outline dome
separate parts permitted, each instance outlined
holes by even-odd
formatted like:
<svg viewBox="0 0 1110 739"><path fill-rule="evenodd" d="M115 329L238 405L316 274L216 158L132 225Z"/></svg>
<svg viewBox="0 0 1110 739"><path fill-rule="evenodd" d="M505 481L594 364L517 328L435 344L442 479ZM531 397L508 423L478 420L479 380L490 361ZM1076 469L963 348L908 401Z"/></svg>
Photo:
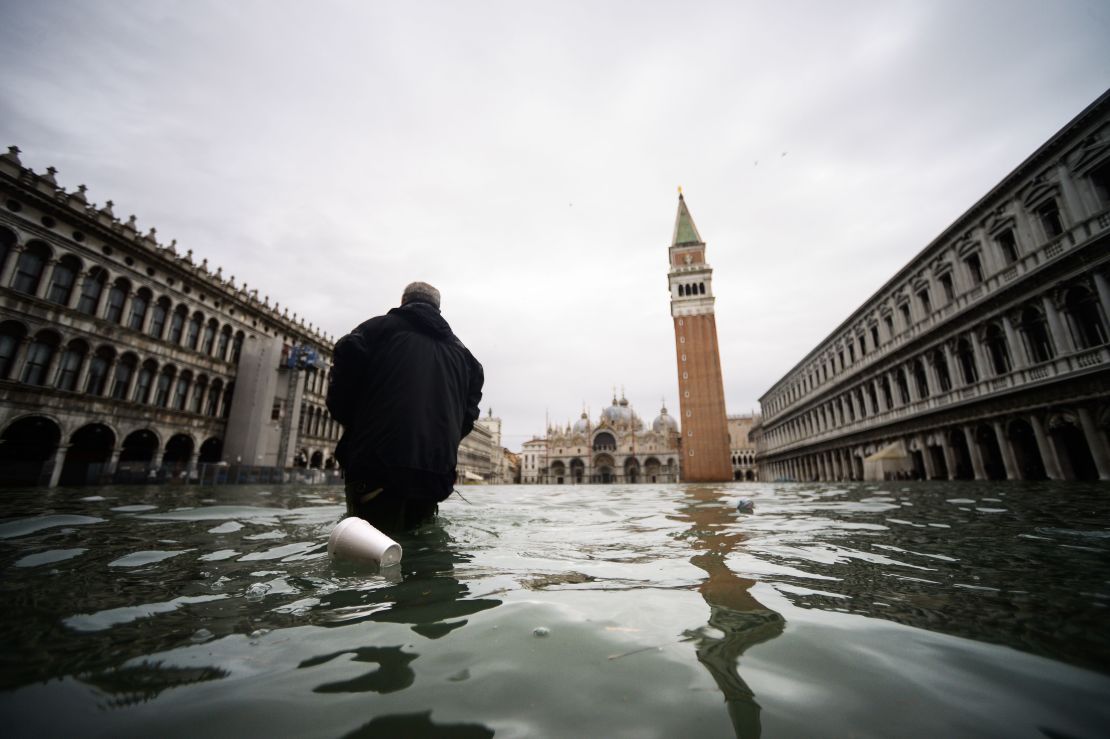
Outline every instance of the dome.
<svg viewBox="0 0 1110 739"><path fill-rule="evenodd" d="M654 432L664 432L668 431L673 432L677 432L677 421L667 413L667 408L663 406L659 415L654 421L652 427Z"/></svg>
<svg viewBox="0 0 1110 739"><path fill-rule="evenodd" d="M603 420L607 420L612 424L630 423L633 418L633 413L626 400L622 400L619 405L615 398L613 404L603 410L601 415Z"/></svg>
<svg viewBox="0 0 1110 739"><path fill-rule="evenodd" d="M583 411L578 421L576 421L573 427L573 431L576 433L586 433L589 429L589 422L587 413Z"/></svg>

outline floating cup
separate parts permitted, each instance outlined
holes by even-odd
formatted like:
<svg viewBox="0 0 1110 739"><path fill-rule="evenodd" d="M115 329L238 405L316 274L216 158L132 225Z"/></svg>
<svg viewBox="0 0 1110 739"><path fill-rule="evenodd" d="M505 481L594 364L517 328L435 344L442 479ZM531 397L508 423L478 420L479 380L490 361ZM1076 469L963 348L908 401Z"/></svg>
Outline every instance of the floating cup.
<svg viewBox="0 0 1110 739"><path fill-rule="evenodd" d="M386 567L399 563L402 556L401 546L363 519L356 516L352 516L344 519L336 525L330 535L327 549L330 556L346 560L379 562L381 566Z"/></svg>

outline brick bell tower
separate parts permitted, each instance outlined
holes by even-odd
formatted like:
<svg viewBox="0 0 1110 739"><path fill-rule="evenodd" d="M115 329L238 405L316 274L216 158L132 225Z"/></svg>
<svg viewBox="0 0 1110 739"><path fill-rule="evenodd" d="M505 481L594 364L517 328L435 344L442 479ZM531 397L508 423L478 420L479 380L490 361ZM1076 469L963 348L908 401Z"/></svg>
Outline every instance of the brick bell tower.
<svg viewBox="0 0 1110 739"><path fill-rule="evenodd" d="M711 267L705 262L705 247L687 207L680 189L677 215L669 256L668 280L671 296L671 312L674 323L680 406L680 420L683 451L682 478L683 482L720 482L732 480L727 419L714 310Z"/></svg>

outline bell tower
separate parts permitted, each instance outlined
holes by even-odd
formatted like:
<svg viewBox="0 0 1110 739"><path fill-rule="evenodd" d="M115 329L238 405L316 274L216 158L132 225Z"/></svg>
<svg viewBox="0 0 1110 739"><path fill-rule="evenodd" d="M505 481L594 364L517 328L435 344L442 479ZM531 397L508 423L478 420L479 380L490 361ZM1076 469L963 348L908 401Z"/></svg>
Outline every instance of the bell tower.
<svg viewBox="0 0 1110 739"><path fill-rule="evenodd" d="M674 324L680 407L680 419L683 454L682 477L683 482L722 482L732 480L727 419L715 318L711 268L705 259L705 244L700 237L680 189L677 215L669 255L668 279L671 296L671 312Z"/></svg>

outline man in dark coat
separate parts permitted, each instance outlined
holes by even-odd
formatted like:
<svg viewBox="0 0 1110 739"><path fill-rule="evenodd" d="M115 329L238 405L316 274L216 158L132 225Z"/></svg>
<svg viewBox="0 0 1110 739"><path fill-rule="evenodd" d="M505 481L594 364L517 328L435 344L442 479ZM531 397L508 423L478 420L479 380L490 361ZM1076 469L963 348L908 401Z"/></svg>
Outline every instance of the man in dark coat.
<svg viewBox="0 0 1110 739"><path fill-rule="evenodd" d="M336 343L326 407L345 429L335 454L345 473L348 514L360 516L385 532L413 528L436 514L439 503L451 493L456 479L457 448L461 439L471 431L477 418L484 379L483 367L456 336L439 312L440 292L426 283L416 282L405 287L400 306L364 322Z"/></svg>

